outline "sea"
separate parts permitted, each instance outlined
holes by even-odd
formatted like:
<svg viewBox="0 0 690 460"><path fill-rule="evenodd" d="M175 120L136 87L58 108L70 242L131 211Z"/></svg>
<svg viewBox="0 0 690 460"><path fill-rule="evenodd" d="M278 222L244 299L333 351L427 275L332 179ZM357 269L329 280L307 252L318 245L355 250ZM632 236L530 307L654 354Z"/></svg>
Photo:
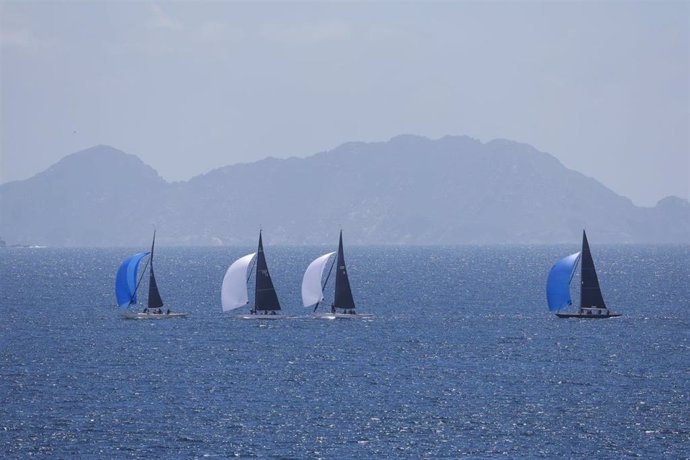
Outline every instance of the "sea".
<svg viewBox="0 0 690 460"><path fill-rule="evenodd" d="M578 244L553 246L345 247L345 256L358 312L374 314L369 320L314 320L300 302L300 285L303 272L311 260L335 247L265 247L267 262L287 320L266 322L240 320L220 310L220 286L229 263L256 249L251 247L180 248L160 246L156 251L156 277L167 310L189 312L189 318L164 321L125 320L114 302L114 276L123 259L142 248L95 249L11 248L0 250L0 457L5 458L367 458L690 458L690 246L610 246L593 243L591 247L605 301L622 317L602 320L559 319L546 308L545 283L550 266L558 259L579 250ZM333 294L332 284L326 287L326 303Z"/></svg>

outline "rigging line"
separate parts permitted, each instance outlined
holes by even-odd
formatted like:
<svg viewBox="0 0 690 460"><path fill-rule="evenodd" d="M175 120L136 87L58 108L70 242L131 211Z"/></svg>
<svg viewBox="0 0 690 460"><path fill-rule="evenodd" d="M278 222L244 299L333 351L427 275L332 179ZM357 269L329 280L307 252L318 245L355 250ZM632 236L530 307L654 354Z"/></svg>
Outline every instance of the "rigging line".
<svg viewBox="0 0 690 460"><path fill-rule="evenodd" d="M142 271L136 286L133 294L130 298L130 306L132 303L132 299L136 294L137 292L144 275L151 259L150 257L149 259L147 259L146 263Z"/></svg>
<svg viewBox="0 0 690 460"><path fill-rule="evenodd" d="M251 263L252 264L247 273L248 273L247 278L247 284L248 284L251 277L251 273L256 263L258 256L256 257L254 257Z"/></svg>
<svg viewBox="0 0 690 460"><path fill-rule="evenodd" d="M574 276L578 265L580 264L581 254L578 256L573 269L570 276L569 283L573 280L572 279Z"/></svg>
<svg viewBox="0 0 690 460"><path fill-rule="evenodd" d="M580 265L582 253L581 254L581 251L576 260L575 265L572 270L570 276L568 285L568 289L570 292L570 287L572 280L575 275L578 265ZM581 291L581 287L580 285L580 289ZM571 304L572 306L572 302L571 300Z"/></svg>
<svg viewBox="0 0 690 460"><path fill-rule="evenodd" d="M329 279L332 271L332 269L337 259L337 258L338 257L334 258L329 269L328 275L327 276L322 286L322 294ZM313 312L315 312L319 305L321 301L318 301L315 306Z"/></svg>
<svg viewBox="0 0 690 460"><path fill-rule="evenodd" d="M337 257L335 257L332 262L327 276L322 287L322 292L325 288L329 279L334 265L337 260Z"/></svg>
<svg viewBox="0 0 690 460"><path fill-rule="evenodd" d="M257 256L252 259L251 263L250 261L251 265L247 273L247 281L246 279L247 290L249 287L249 281L251 277L251 274L253 269L256 264L256 260L258 259L258 254L257 252ZM256 310L256 305L254 305L253 309ZM256 296L256 288L255 290L255 298ZM247 304L249 304L249 301L247 301Z"/></svg>

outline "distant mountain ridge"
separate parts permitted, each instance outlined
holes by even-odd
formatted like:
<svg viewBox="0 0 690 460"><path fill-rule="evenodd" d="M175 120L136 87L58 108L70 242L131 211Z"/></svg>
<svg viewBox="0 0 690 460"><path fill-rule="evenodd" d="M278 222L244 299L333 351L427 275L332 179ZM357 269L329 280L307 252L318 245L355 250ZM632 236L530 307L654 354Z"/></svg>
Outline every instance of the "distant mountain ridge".
<svg viewBox="0 0 690 460"><path fill-rule="evenodd" d="M254 244L261 225L268 244L331 244L341 227L349 244L533 244L577 241L584 227L596 243L690 243L690 202L676 197L663 198L655 208L641 208L592 179L565 167L555 158L528 145L499 139L485 143L463 136L449 136L436 140L404 134L385 142L368 143L354 142L305 158L272 159L223 167L183 182L168 183L137 157L106 146L97 146L68 156L30 179L0 185L0 235L10 244L31 244L53 246L134 246L148 243L153 223L158 227L160 244L189 245Z"/></svg>

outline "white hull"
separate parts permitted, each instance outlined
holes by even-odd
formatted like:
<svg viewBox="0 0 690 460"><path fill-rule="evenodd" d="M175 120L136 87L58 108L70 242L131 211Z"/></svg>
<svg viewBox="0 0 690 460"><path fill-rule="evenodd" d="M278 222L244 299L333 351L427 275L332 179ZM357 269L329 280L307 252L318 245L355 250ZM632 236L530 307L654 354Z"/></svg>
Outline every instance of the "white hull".
<svg viewBox="0 0 690 460"><path fill-rule="evenodd" d="M274 315L254 314L247 314L241 315L235 317L236 319L249 320L279 320L288 319L289 317L282 315L278 314Z"/></svg>
<svg viewBox="0 0 690 460"><path fill-rule="evenodd" d="M330 320L339 319L369 319L373 318L373 314L356 314L334 313L314 313L313 316L314 319Z"/></svg>
<svg viewBox="0 0 690 460"><path fill-rule="evenodd" d="M188 316L188 313L174 312L156 314L158 313L132 313L128 312L124 314L124 319L133 319L156 320L171 319L184 318Z"/></svg>

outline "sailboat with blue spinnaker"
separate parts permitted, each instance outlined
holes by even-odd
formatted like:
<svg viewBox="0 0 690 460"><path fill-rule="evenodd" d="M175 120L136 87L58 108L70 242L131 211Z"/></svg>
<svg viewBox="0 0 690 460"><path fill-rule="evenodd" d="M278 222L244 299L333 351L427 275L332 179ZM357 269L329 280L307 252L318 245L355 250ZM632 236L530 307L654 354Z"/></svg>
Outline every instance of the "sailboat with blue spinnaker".
<svg viewBox="0 0 690 460"><path fill-rule="evenodd" d="M550 311L554 311L559 318L580 318L597 319L617 317L622 315L608 309L603 298L586 234L583 229L582 250L561 259L552 266L547 279L547 300ZM560 310L572 306L570 291L570 285L579 261L581 269L580 304L577 308L577 312L561 312Z"/></svg>
<svg viewBox="0 0 690 460"><path fill-rule="evenodd" d="M169 309L163 310L164 303L161 297L156 280L153 267L153 259L155 243L155 229L154 232L151 251L137 253L129 257L122 263L117 272L116 277L115 287L117 303L119 307L125 309L138 303L137 294L148 265L149 271L149 288L148 292L147 305L141 313L125 311L124 317L128 319L163 319L182 318L187 316L187 313L171 312ZM138 276L138 268L142 260L150 255L142 272L141 276Z"/></svg>

